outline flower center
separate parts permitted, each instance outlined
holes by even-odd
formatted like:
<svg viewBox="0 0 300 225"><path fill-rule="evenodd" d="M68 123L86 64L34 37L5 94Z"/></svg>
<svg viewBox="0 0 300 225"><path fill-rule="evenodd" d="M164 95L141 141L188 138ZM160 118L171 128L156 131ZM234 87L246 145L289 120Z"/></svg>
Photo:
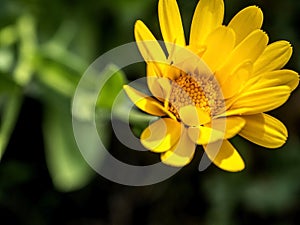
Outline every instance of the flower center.
<svg viewBox="0 0 300 225"><path fill-rule="evenodd" d="M212 77L202 76L192 76L188 74L181 73L179 77L172 81L172 87L170 96L169 101L168 110L171 112L180 120L180 116L179 116L178 112L181 107L189 105L193 105L200 108L206 112L208 112L211 116L216 115L217 112L222 108L223 104L222 96L220 96L220 91L217 91L220 89L216 81Z"/></svg>

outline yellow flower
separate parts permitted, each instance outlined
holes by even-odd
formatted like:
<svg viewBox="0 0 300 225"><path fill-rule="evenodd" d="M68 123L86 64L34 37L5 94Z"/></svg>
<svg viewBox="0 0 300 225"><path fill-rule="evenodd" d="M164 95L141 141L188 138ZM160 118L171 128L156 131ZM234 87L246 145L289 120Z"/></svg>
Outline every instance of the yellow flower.
<svg viewBox="0 0 300 225"><path fill-rule="evenodd" d="M190 32L189 43L186 42L180 14L176 0L159 0L158 9L160 26L165 48L158 42L143 22L137 21L135 25L135 36L139 50L147 64L147 79L148 87L153 96L149 96L127 85L124 86L126 93L139 109L160 118L148 126L142 133L140 138L143 145L151 151L161 154L161 160L166 164L179 167L188 164L192 159L197 145L202 145L208 157L215 165L224 170L231 171L239 171L245 168L243 159L228 139L238 135L256 144L269 148L278 148L284 144L288 136L286 127L277 119L265 113L278 107L287 101L291 92L297 87L299 79L298 74L292 70L282 69L291 57L292 49L288 41L279 41L269 44L267 34L261 30L263 19L262 11L256 6L247 7L235 15L228 25L223 25L224 7L223 0L200 0L195 10Z"/></svg>

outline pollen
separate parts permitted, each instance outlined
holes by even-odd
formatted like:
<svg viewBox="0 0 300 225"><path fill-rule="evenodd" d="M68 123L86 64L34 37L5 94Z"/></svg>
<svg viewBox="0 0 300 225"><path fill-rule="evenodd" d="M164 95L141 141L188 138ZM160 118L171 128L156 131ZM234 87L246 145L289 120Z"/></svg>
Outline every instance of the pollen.
<svg viewBox="0 0 300 225"><path fill-rule="evenodd" d="M223 105L223 101L219 90L220 90L219 86L215 80L210 77L198 75L196 76L192 76L185 73L181 73L181 75L176 79L172 81L172 87L169 100L168 109L171 112L180 120L180 117L178 113L179 109L184 106L191 105L198 107L207 112L212 116L218 113Z"/></svg>

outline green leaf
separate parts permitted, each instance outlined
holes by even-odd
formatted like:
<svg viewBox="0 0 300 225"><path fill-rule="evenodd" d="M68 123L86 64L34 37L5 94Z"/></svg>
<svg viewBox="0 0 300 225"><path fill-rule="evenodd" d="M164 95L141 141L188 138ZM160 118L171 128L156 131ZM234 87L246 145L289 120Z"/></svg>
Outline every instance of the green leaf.
<svg viewBox="0 0 300 225"><path fill-rule="evenodd" d="M73 73L69 70L63 66L55 62L49 62L44 61L40 65L36 67L38 74L37 72L36 78L45 85L47 86L56 92L63 95L68 97L72 97L76 88L79 79L79 75L73 72Z"/></svg>
<svg viewBox="0 0 300 225"><path fill-rule="evenodd" d="M66 48L67 47L62 44L54 41L50 41L41 47L39 54L40 53L42 57L48 59L61 63L61 64L73 69L76 73L83 73L88 66L88 63L80 56L72 52Z"/></svg>
<svg viewBox="0 0 300 225"><path fill-rule="evenodd" d="M59 27L56 32L50 40L40 46L39 53L42 58L51 60L67 67L80 74L81 75L86 69L89 65L89 63L84 55L78 54L73 48L78 46L78 43L76 43L78 37L85 33L83 29L76 21L72 20L64 20ZM82 45L86 50L86 45L92 43L83 43Z"/></svg>
<svg viewBox="0 0 300 225"><path fill-rule="evenodd" d="M7 74L0 73L0 92L1 96L3 94L9 93L10 94L19 93L21 89L21 88L16 82L12 80L10 76L6 75Z"/></svg>
<svg viewBox="0 0 300 225"><path fill-rule="evenodd" d="M69 106L68 104L64 104L63 106L49 105L46 109L44 124L44 133L46 157L49 171L55 187L59 190L64 192L77 190L85 186L92 178L94 173L83 158L77 146L73 135L71 114L69 108L64 105Z"/></svg>
<svg viewBox="0 0 300 225"><path fill-rule="evenodd" d="M122 71L117 69L116 66L111 65L106 68L106 70L101 74L104 78L112 73L113 73L113 74L106 82L103 87L101 91L98 99L97 106L109 109L111 109L112 106L117 96L123 88L124 83L125 85L126 80L125 75ZM116 72L114 73L115 70Z"/></svg>
<svg viewBox="0 0 300 225"><path fill-rule="evenodd" d="M18 37L17 31L14 25L10 25L6 27L1 29L0 32L0 45L1 47L5 46L9 46L16 42Z"/></svg>
<svg viewBox="0 0 300 225"><path fill-rule="evenodd" d="M10 48L6 47L2 47L1 49L0 47L0 71L6 73L10 71L13 65L14 59L13 52Z"/></svg>
<svg viewBox="0 0 300 225"><path fill-rule="evenodd" d="M16 25L17 29L20 39L20 46L18 50L18 60L14 70L14 78L18 84L23 85L21 86L26 86L31 79L32 75L34 74L35 60L37 49L37 44L36 23L35 19L29 14L25 14L20 17Z"/></svg>

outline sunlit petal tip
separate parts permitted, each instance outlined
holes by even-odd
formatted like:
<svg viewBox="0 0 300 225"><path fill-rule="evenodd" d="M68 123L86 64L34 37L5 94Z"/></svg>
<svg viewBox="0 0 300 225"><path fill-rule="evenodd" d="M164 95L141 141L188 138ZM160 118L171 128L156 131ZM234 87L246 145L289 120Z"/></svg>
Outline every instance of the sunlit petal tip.
<svg viewBox="0 0 300 225"><path fill-rule="evenodd" d="M138 29L136 27L140 25L142 22L142 24L144 23L140 20L137 20L134 25L135 29Z"/></svg>
<svg viewBox="0 0 300 225"><path fill-rule="evenodd" d="M252 41L256 41L255 40L259 43L263 43L264 46L268 46L267 45L269 41L269 37L266 31L265 31L261 29L257 29L255 30L249 34L246 38L252 38Z"/></svg>
<svg viewBox="0 0 300 225"><path fill-rule="evenodd" d="M181 46L185 46L185 39L180 12L177 4L176 0L159 0L158 6L158 10L159 20L161 30L164 41L172 43L175 43ZM167 45L168 51L170 51L170 50Z"/></svg>
<svg viewBox="0 0 300 225"><path fill-rule="evenodd" d="M293 46L292 45L289 41L283 40L279 41L278 42L282 43L283 47L284 45L288 48L292 50L291 51L293 50Z"/></svg>
<svg viewBox="0 0 300 225"><path fill-rule="evenodd" d="M140 52L146 62L150 61L159 62L165 62L166 58L165 53L164 53L156 39L151 32L147 27L142 21L138 20L135 24L134 31L135 38Z"/></svg>
<svg viewBox="0 0 300 225"><path fill-rule="evenodd" d="M293 50L291 44L287 41L281 40L283 41L277 41L270 44L269 44L261 55L257 60L254 65L254 70L253 72L255 75L261 73L280 69L286 65L292 55Z"/></svg>
<svg viewBox="0 0 300 225"><path fill-rule="evenodd" d="M269 37L268 33L264 30L261 30L265 36L265 38L267 41L266 40L267 44L269 41Z"/></svg>
<svg viewBox="0 0 300 225"><path fill-rule="evenodd" d="M260 7L256 5L251 5L253 6L249 6L244 9L248 10L249 15L250 14L251 14L255 15L253 16L260 20L262 24L263 20L263 13Z"/></svg>
<svg viewBox="0 0 300 225"><path fill-rule="evenodd" d="M189 44L193 46L199 46L203 45L207 36L211 32L219 26L221 26L223 22L224 14L224 4L223 0L202 0L198 2L192 21L190 36L190 42Z"/></svg>
<svg viewBox="0 0 300 225"><path fill-rule="evenodd" d="M152 39L153 41L154 37L151 32L147 27L141 20L137 20L134 25L134 32L136 40L136 41L140 41L149 40L149 37L151 41ZM146 39L143 38L147 35L144 34L147 34L148 38Z"/></svg>
<svg viewBox="0 0 300 225"><path fill-rule="evenodd" d="M244 161L240 155L231 143L227 140L222 140L224 141L215 142L208 145L204 146L205 152L210 160L217 166L221 169L231 172L237 172L241 171L245 168L245 164Z"/></svg>
<svg viewBox="0 0 300 225"><path fill-rule="evenodd" d="M253 31L261 28L263 21L263 15L262 11L259 7L255 6L249 6L238 12L232 19L229 23L228 26L234 29L237 38L236 39L236 44L240 43L245 37Z"/></svg>

